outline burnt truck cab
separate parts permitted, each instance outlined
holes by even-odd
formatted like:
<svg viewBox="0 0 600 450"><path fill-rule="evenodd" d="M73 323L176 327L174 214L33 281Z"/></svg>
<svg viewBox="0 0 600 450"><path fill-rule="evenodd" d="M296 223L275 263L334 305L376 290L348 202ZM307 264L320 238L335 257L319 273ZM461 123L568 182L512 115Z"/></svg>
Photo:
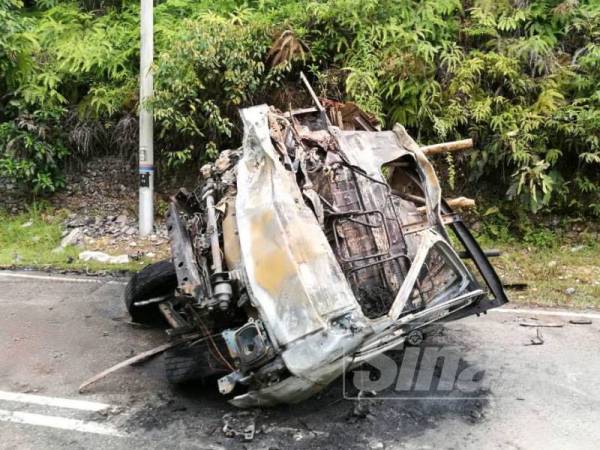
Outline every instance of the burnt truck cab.
<svg viewBox="0 0 600 450"><path fill-rule="evenodd" d="M439 181L426 155L399 124L390 131L378 131L360 119L353 128L332 125L328 112L317 102L317 107L283 113L265 104L241 110L244 132L242 149L224 151L215 163L202 168L202 183L194 192L180 191L171 202L167 220L178 287L171 297L161 299L160 309L172 326L171 338L192 337L166 359L175 363L175 375L193 373L200 378L217 377L220 392L231 397L229 402L241 407L298 402L316 393L342 374L344 368L352 368L385 351L399 346L434 322L456 320L508 302L497 274L459 216L442 199ZM477 269L473 273L461 259L461 255ZM182 357L197 365L187 366Z"/></svg>

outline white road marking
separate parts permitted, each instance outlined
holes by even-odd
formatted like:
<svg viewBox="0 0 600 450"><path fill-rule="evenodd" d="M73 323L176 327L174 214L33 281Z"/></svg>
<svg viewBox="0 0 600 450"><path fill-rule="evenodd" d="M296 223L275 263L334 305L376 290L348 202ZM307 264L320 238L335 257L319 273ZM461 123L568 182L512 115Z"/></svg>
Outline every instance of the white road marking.
<svg viewBox="0 0 600 450"><path fill-rule="evenodd" d="M124 436L116 428L105 424L89 421L37 414L15 411L9 411L0 409L0 421L48 427L81 432L115 436Z"/></svg>
<svg viewBox="0 0 600 450"><path fill-rule="evenodd" d="M580 317L594 319L600 319L600 314L596 313L577 312L571 311L552 311L532 309L504 308L494 308L487 311L494 313L522 314L530 314L544 316L555 316L576 317Z"/></svg>
<svg viewBox="0 0 600 450"><path fill-rule="evenodd" d="M99 283L110 284L125 285L128 283L125 281L109 280L102 279L70 277L47 275L42 275L19 273L12 272L0 271L0 277L6 277L41 280L48 281L69 282L92 283Z"/></svg>
<svg viewBox="0 0 600 450"><path fill-rule="evenodd" d="M112 405L84 400L77 400L60 398L43 396L29 394L0 391L0 400L40 405L74 409L89 411L99 411L110 408Z"/></svg>

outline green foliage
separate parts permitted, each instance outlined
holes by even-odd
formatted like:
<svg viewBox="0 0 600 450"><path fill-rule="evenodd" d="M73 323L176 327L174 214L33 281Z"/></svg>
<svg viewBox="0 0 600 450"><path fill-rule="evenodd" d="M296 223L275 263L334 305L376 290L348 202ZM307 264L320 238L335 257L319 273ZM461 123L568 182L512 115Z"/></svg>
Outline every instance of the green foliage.
<svg viewBox="0 0 600 450"><path fill-rule="evenodd" d="M303 106L295 84L301 69L312 75L321 94L354 101L390 125L402 123L424 144L472 136L477 148L466 157L447 159L451 186L467 175L470 185L501 187L515 210L564 211L600 215L600 4L597 0L499 0L407 0L266 0L256 1L161 0L155 7L155 96L152 102L156 121L157 161L170 167L189 166L214 157L217 149L239 144L238 108L261 102L274 102L285 108L298 97L296 106ZM26 9L19 0L0 0L0 62L0 119L4 136L0 156L6 160L6 142L29 132L33 143L20 153L37 152L33 147L58 155L49 176L55 178L68 151L72 158L83 158L92 153L117 150L124 154L135 150L139 40L139 2L91 0L74 1L44 0ZM23 117L34 117L38 128L48 122L49 111L60 111L61 124L50 138L20 127ZM270 67L274 47L290 42L301 56ZM19 176L31 184L33 179L22 169ZM48 189L41 181L36 189ZM289 29L286 40L278 39Z"/></svg>
<svg viewBox="0 0 600 450"><path fill-rule="evenodd" d="M510 228L511 222L509 218L500 212L499 208L493 207L485 211L481 216L481 228L479 232L480 238L483 238L483 242L491 242L510 243L514 241L514 233Z"/></svg>
<svg viewBox="0 0 600 450"><path fill-rule="evenodd" d="M67 155L68 151L59 137L61 110L53 110L37 111L30 115L20 115L17 121L0 123L0 176L12 181L26 183L31 187L34 193L44 192L52 192L65 185L60 170L60 164Z"/></svg>
<svg viewBox="0 0 600 450"><path fill-rule="evenodd" d="M556 246L558 241L556 235L551 231L544 228L540 228L535 230L531 230L524 235L523 240L526 243L531 245L536 248L551 248Z"/></svg>
<svg viewBox="0 0 600 450"><path fill-rule="evenodd" d="M483 179L507 185L507 197L535 212L550 208L569 208L597 215L600 190L598 173L600 128L599 56L600 2L575 2L534 1L525 3L477 1L468 4L454 1L391 2L380 1L361 6L356 2L344 1L349 17L340 14L328 30L338 36L338 48L344 48L347 41L345 93L371 111L382 115L390 125L397 121L409 126L424 143L471 135L477 140L477 151L471 153L468 167L472 181ZM326 2L333 8L341 9L341 2Z"/></svg>
<svg viewBox="0 0 600 450"><path fill-rule="evenodd" d="M227 17L207 13L193 19L180 20L178 37L170 48L159 55L155 74L156 90L153 106L163 150L167 151L167 161L172 167L204 157L215 157L218 149L229 142L232 135L237 108L260 101L265 90L272 85L280 72L285 71L285 67L267 71L263 59L269 48L270 37L266 36L259 26L244 26L245 10L240 10Z"/></svg>

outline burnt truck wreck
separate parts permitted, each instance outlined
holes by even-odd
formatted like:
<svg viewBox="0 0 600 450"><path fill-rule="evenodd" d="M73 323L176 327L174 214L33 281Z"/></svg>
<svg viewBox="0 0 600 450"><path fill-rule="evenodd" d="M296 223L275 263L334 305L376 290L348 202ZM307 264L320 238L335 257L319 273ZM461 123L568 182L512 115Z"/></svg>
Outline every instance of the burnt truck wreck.
<svg viewBox="0 0 600 450"><path fill-rule="evenodd" d="M425 152L399 124L389 131L378 131L368 117L321 102L312 93L316 107L285 112L263 105L241 110L244 131L242 148L223 151L215 163L202 167L202 182L192 193L182 189L172 198L167 219L173 259L149 266L133 277L126 290L125 301L134 321L167 320L169 336L176 344L166 352L167 378L174 383L196 380L217 380L218 389L239 407L298 402L318 392L343 373L343 368L353 368L386 350L400 346L406 341L418 344L426 328L434 322L454 320L502 305L508 301L495 271L461 219L442 198L437 176ZM462 249L454 250L448 233L453 233ZM470 260L471 272L460 258Z"/></svg>

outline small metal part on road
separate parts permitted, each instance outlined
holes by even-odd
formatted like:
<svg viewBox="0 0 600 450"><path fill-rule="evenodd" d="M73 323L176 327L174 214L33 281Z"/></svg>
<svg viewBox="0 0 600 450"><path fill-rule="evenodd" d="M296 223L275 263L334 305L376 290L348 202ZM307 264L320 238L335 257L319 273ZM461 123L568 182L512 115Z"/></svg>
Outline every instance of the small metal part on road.
<svg viewBox="0 0 600 450"><path fill-rule="evenodd" d="M543 345L544 343L544 341L540 328L537 328L536 331L536 337L535 337L531 339L531 344L529 345Z"/></svg>
<svg viewBox="0 0 600 450"><path fill-rule="evenodd" d="M580 319L571 319L570 318L569 323L579 325L588 325L592 324L592 321L589 319L582 318Z"/></svg>

